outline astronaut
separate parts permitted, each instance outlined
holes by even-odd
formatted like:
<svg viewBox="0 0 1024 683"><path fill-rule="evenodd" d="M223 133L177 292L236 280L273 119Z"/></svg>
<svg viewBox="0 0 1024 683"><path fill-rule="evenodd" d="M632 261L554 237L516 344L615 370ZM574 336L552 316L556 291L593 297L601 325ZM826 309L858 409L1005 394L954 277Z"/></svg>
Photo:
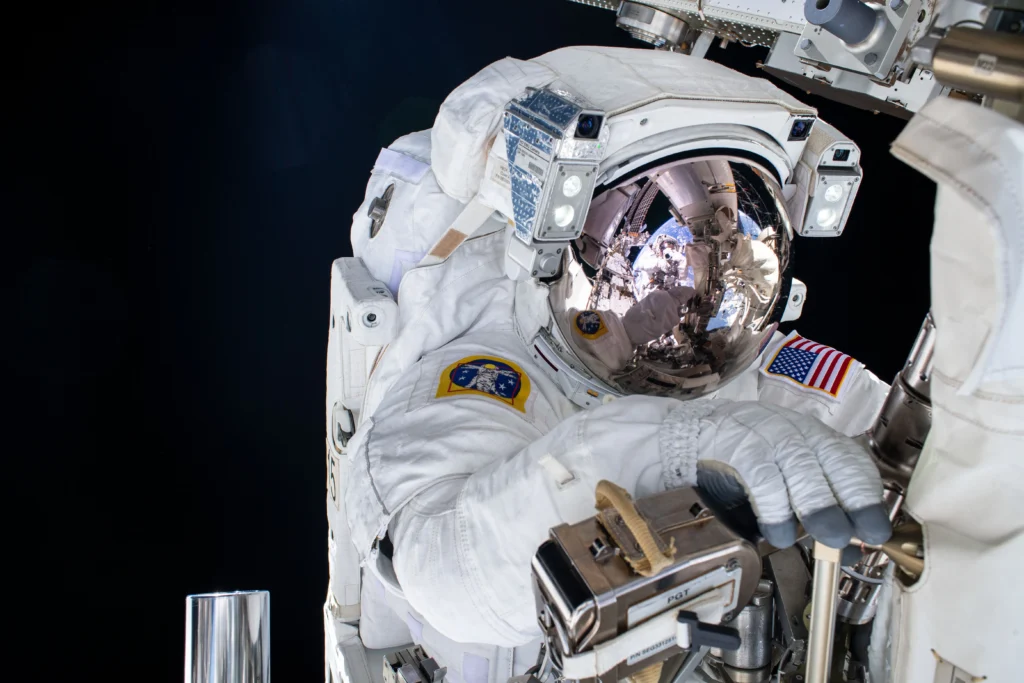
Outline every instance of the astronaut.
<svg viewBox="0 0 1024 683"><path fill-rule="evenodd" d="M784 314L792 228L783 187L793 174L782 154L759 158L745 143L724 151L737 129L721 134L713 122L699 127L668 104L698 112L712 101L739 107L781 130L794 115L814 116L812 111L766 81L746 77L712 63L666 53L606 48L566 48L523 63L509 58L488 67L448 96L432 130L406 136L381 154L352 229L353 253L397 295L400 323L396 336L375 360L338 475L345 494L329 507L333 544L331 604L352 606L352 595L334 589L336 573L359 577L360 639L372 649L420 642L457 681L502 681L535 663L539 634L530 583L530 559L552 526L592 516L596 482L610 479L638 498L664 490L698 484L727 505L749 499L764 539L780 548L796 542L799 523L815 539L839 549L854 535L870 543L882 543L891 533L878 472L867 453L850 438L868 429L888 387L859 363L829 346L776 330ZM596 191L582 235L563 251L555 276L510 278L509 243L517 239L500 120L503 106L526 88L565 87L609 112L608 159L620 161L639 154L643 162L621 164ZM390 200L382 225L371 209L387 191ZM656 264L645 263L636 245L653 244ZM658 240L655 228L671 223L678 234Z"/></svg>
<svg viewBox="0 0 1024 683"><path fill-rule="evenodd" d="M644 277L643 287L648 288L663 287L670 282L674 284L684 276L681 271L686 269L686 259L678 242L673 237L666 235L659 235L652 248L654 255L654 263L647 267L641 267L640 269Z"/></svg>

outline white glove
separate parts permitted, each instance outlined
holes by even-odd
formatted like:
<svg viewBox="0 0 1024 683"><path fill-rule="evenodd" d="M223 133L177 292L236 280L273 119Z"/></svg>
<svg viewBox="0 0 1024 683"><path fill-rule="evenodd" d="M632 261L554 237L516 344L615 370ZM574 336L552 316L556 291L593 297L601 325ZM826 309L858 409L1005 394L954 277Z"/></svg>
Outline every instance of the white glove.
<svg viewBox="0 0 1024 683"><path fill-rule="evenodd" d="M877 468L866 451L851 439L835 431L814 418L781 407L755 402L713 402L686 404L677 426L681 444L696 439L695 458L670 458L664 476L669 487L690 485L694 478L707 493L728 506L748 498L757 517L762 536L771 544L782 549L796 542L798 520L812 537L833 548L845 548L854 533L862 540L876 545L887 541L892 529L882 499L883 487Z"/></svg>

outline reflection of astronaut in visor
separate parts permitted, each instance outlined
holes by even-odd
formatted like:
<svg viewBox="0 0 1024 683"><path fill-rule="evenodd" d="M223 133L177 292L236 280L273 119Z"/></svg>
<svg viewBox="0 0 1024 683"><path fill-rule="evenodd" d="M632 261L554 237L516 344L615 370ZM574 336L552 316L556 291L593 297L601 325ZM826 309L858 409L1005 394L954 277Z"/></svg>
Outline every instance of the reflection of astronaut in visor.
<svg viewBox="0 0 1024 683"><path fill-rule="evenodd" d="M653 263L648 262L639 268L641 276L641 287L644 292L651 289L670 288L675 286L681 281L685 282L688 278L687 268L688 264L683 246L673 237L669 235L659 235L651 249L655 258Z"/></svg>
<svg viewBox="0 0 1024 683"><path fill-rule="evenodd" d="M654 246L654 250L660 259L671 259L678 260L683 258L683 256L679 242L675 238L668 235L663 235L658 237Z"/></svg>

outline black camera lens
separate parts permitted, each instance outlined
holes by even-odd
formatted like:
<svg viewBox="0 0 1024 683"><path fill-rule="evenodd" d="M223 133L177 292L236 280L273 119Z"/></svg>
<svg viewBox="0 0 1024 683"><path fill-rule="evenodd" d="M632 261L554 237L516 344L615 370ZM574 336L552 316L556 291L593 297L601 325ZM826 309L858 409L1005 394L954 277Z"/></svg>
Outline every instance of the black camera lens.
<svg viewBox="0 0 1024 683"><path fill-rule="evenodd" d="M811 130L813 119L797 119L792 125L789 140L803 140L807 138Z"/></svg>
<svg viewBox="0 0 1024 683"><path fill-rule="evenodd" d="M575 137L585 139L596 139L599 133L601 121L601 117L593 115L581 115L578 120L576 128Z"/></svg>
<svg viewBox="0 0 1024 683"><path fill-rule="evenodd" d="M838 162L847 162L849 159L851 150L847 149L836 149L833 155L833 161Z"/></svg>

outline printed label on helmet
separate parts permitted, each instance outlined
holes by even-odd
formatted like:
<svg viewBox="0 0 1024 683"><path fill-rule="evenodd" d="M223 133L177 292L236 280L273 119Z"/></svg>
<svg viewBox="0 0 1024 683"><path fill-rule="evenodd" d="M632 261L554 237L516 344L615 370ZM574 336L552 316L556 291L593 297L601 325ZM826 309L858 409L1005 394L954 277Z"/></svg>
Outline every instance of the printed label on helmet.
<svg viewBox="0 0 1024 683"><path fill-rule="evenodd" d="M520 139L514 159L509 160L513 164L536 177L542 186L549 165L548 161L537 148Z"/></svg>
<svg viewBox="0 0 1024 683"><path fill-rule="evenodd" d="M742 570L737 568L730 572L723 566L715 570L660 594L631 606L627 612L627 627L632 628L638 624L675 606L686 602L711 589L731 584L730 600L723 608L726 613L735 608L736 596L737 592L735 588L742 576Z"/></svg>
<svg viewBox="0 0 1024 683"><path fill-rule="evenodd" d="M499 159L494 165L490 177L491 181L508 191L511 191L511 181L509 173L508 162Z"/></svg>
<svg viewBox="0 0 1024 683"><path fill-rule="evenodd" d="M499 401L525 414L525 405L531 390L530 380L526 373L516 364L502 358L486 356L472 356L462 359L448 366L441 374L434 398L448 398L462 396L480 396Z"/></svg>
<svg viewBox="0 0 1024 683"><path fill-rule="evenodd" d="M597 339L607 333L608 329L604 322L602 315L596 311L589 310L580 312L576 317L575 324L577 332L584 338L592 341Z"/></svg>

